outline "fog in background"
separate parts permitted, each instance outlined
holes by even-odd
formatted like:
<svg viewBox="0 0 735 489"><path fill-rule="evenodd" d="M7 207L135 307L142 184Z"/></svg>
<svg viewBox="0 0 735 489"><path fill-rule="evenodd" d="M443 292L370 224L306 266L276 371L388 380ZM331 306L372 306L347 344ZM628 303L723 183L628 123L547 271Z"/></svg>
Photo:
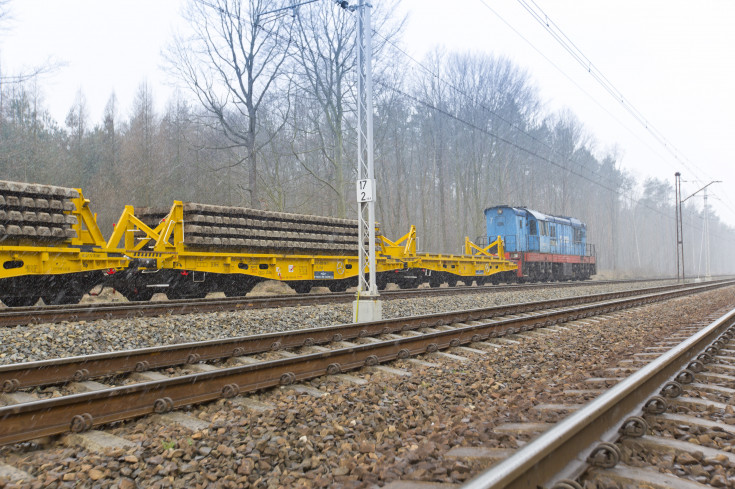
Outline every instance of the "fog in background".
<svg viewBox="0 0 735 489"><path fill-rule="evenodd" d="M187 3L181 19L187 33L169 42L160 62L179 88L159 101L150 83L143 79L130 100L122 100L111 90L101 117L91 113L82 88L61 121L51 115L46 100L53 88L51 73L63 68L54 61L19 72L2 72L0 94L0 178L82 188L107 235L126 204L166 208L177 200L353 218L357 215L355 199L355 16L324 0L280 13L269 13L289 2L211 0ZM473 239L484 233L484 208L500 204L524 206L551 214L577 217L588 224L588 241L596 245L599 269L623 274L672 276L676 271L673 177L641 179L621 165L622 147L602 147L572 109L553 109L542 95L544 82L510 58L474 50L435 49L419 59L405 55L406 18L383 2L375 2L374 118L378 221L384 234L395 239L416 224L422 251L458 253L466 235ZM701 200L690 199L683 208L687 276L704 275L704 215ZM734 273L735 230L709 210L712 274ZM0 23L6 24L13 2L0 2Z"/></svg>

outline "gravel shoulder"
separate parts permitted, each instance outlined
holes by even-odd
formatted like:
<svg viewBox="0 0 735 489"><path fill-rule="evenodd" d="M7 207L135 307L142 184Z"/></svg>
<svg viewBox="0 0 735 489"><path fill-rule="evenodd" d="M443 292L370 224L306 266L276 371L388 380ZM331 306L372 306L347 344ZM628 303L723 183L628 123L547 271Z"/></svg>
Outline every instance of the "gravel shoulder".
<svg viewBox="0 0 735 489"><path fill-rule="evenodd" d="M16 363L181 343L342 324L352 322L352 304L338 304L334 305L294 307L244 311L192 314L142 318L71 322L30 325L0 329L0 364ZM383 316L389 318L488 307L517 303L545 300L664 285L661 281L640 284L583 284L577 287L547 288L530 291L495 291L491 288L479 289L478 293L419 299L383 301Z"/></svg>

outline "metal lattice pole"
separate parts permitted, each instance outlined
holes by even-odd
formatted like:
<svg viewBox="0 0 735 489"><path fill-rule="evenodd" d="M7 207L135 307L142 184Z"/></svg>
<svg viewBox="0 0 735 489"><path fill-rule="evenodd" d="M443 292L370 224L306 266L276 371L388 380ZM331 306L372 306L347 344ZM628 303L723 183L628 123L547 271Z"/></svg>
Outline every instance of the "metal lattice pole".
<svg viewBox="0 0 735 489"><path fill-rule="evenodd" d="M708 203L707 188L705 187L703 192L704 194L704 226L705 248L706 265L705 280L711 280L710 245L709 232Z"/></svg>
<svg viewBox="0 0 735 489"><path fill-rule="evenodd" d="M371 5L365 0L360 0L357 10L358 18L357 64L358 72L358 177L357 190L359 226L359 266L358 295L377 298L375 240L375 187L373 157L373 112L372 89L372 60ZM369 281L365 276L366 265L369 269Z"/></svg>
<svg viewBox="0 0 735 489"><path fill-rule="evenodd" d="M676 203L675 201L676 209L676 280L679 281L679 265L681 265L681 279L686 280L684 273L684 229L682 225L681 208L681 173L677 172L673 174L676 178L674 183L674 187L676 191Z"/></svg>
<svg viewBox="0 0 735 489"><path fill-rule="evenodd" d="M677 171L676 175L677 179L677 192L679 201L678 214L679 221L678 226L681 227L682 209L681 204L698 194L700 191L704 191L704 234L706 258L706 274L705 276L708 281L711 277L710 263L709 246L709 236L708 213L707 188L714 183L721 183L721 181L713 181L709 183L681 201L681 194L679 174ZM684 276L683 267L683 227L680 236L677 229L677 236L678 244L681 243L682 277ZM678 246L677 244L677 261L678 259Z"/></svg>

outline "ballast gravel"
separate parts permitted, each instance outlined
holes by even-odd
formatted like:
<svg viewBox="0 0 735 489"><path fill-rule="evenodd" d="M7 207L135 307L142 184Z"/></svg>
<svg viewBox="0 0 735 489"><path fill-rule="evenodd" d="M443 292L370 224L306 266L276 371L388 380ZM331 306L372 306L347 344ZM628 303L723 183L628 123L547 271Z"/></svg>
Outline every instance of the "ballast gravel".
<svg viewBox="0 0 735 489"><path fill-rule="evenodd" d="M352 304L331 304L319 306L287 307L283 308L122 319L39 324L0 329L0 364L8 364L190 342L327 326L352 322ZM600 284L584 284L577 287L552 287L523 291L496 291L489 287L479 288L477 293L412 299L383 301L383 318L390 318L489 307L517 303L537 301L665 285L667 282L655 281L650 283Z"/></svg>
<svg viewBox="0 0 735 489"><path fill-rule="evenodd" d="M44 449L31 445L0 447L0 460L32 475L33 481L0 484L0 488L221 488L375 488L397 480L461 484L494 462L489 460L451 457L450 450L457 447L516 449L532 438L529 434L502 430L504 423L557 422L565 413L533 409L540 404L583 403L590 396L565 394L590 388L585 379L604 375L605 370L672 336L680 328L732 308L735 287L723 289L637 308L633 313L622 313L606 318L590 318L544 332L513 335L514 343L486 350L486 354L455 351L469 360L464 362L437 354L421 355L427 366L401 360L390 365L408 371L411 376L397 376L367 368L350 373L369 382L359 386L327 375L307 383L324 394L322 398L285 387L250 396L273 407L262 413L247 409L235 398L192 408L187 413L209 424L206 428L194 430L148 418L109 427L106 431L138 444L134 447L93 453L78 447L66 447L56 444ZM683 464L713 485L731 487L735 484L735 468L725 460L696 460L677 460L672 469L661 466L663 471L674 471ZM721 416L735 424L735 411L731 406ZM723 437L722 450L733 451L733 439ZM471 301L465 296L445 300Z"/></svg>

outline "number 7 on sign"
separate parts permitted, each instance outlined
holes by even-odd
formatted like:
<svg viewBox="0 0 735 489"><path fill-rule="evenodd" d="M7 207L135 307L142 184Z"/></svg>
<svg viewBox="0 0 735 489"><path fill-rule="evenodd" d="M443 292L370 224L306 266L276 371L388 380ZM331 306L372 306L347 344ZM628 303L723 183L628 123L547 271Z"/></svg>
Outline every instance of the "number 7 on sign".
<svg viewBox="0 0 735 489"><path fill-rule="evenodd" d="M374 179L363 179L357 181L356 190L357 188L357 201L361 203L366 202L370 202L375 200L375 190Z"/></svg>

